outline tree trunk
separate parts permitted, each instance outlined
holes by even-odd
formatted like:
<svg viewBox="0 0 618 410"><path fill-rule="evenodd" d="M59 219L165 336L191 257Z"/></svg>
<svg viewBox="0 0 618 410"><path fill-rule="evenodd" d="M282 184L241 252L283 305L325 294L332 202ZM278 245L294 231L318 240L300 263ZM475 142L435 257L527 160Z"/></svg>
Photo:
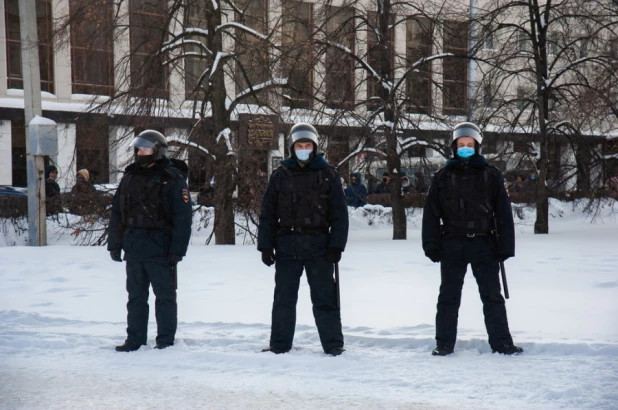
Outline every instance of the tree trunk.
<svg viewBox="0 0 618 410"><path fill-rule="evenodd" d="M215 214L214 228L215 236L215 244L219 245L223 244L230 245L235 245L235 229L233 195L236 185L236 157L230 153L225 138L221 137L216 144L215 151L216 158L215 163L215 181L214 192ZM225 103L226 99L225 79L223 70L218 70L212 75L211 84L211 96L212 114L214 129L214 138L218 138L218 134L230 127L230 114L227 110ZM212 50L223 50L222 36L219 31L215 34L209 33ZM220 9L218 9L210 14L209 26L216 27L221 21Z"/></svg>
<svg viewBox="0 0 618 410"><path fill-rule="evenodd" d="M534 226L534 234L548 234L548 227L549 203L546 186L541 188L537 189L536 212L536 220ZM540 192L542 190L544 194Z"/></svg>
<svg viewBox="0 0 618 410"><path fill-rule="evenodd" d="M401 161L397 151L397 143L396 134L394 129L387 129L387 164L388 170L391 174L390 191L390 196L392 204L393 232L393 240L407 239L407 223L405 211L403 204L401 192L401 174L400 176Z"/></svg>
<svg viewBox="0 0 618 410"><path fill-rule="evenodd" d="M400 240L398 239L407 240L407 222L405 208L402 202L401 188L400 178L398 183L391 182L392 188L391 194L392 204L393 230L393 240Z"/></svg>
<svg viewBox="0 0 618 410"><path fill-rule="evenodd" d="M236 157L225 155L225 150L216 150L224 153L217 157L215 172L215 183L214 192L215 214L214 226L215 236L215 244L219 245L224 244L231 245L235 245L235 228L233 198L233 194L235 186L235 165L233 161ZM224 140L219 143L225 145Z"/></svg>

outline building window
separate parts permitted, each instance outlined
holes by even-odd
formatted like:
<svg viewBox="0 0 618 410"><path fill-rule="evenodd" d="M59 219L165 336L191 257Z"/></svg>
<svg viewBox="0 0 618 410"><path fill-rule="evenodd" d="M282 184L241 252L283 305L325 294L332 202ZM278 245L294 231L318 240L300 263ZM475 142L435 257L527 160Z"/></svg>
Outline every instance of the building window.
<svg viewBox="0 0 618 410"><path fill-rule="evenodd" d="M338 108L349 109L353 107L354 101L354 61L350 55L344 51L338 48L329 46L326 51L326 97L327 105L331 108ZM354 9L349 7L334 7L332 6L328 8L328 14L326 26L326 32L327 40L342 45L353 52L355 49L355 32Z"/></svg>
<svg viewBox="0 0 618 410"><path fill-rule="evenodd" d="M493 87L491 83L488 83L483 86L483 105L486 107L490 107L495 104L494 103L494 91Z"/></svg>
<svg viewBox="0 0 618 410"><path fill-rule="evenodd" d="M615 59L618 59L618 38L610 41L610 48L609 53L610 51L610 56Z"/></svg>
<svg viewBox="0 0 618 410"><path fill-rule="evenodd" d="M339 173L347 179L349 172L349 161L339 167L338 164L350 153L349 140L349 135L328 135L328 145L326 151L328 161L332 166L337 167Z"/></svg>
<svg viewBox="0 0 618 410"><path fill-rule="evenodd" d="M367 62L378 74L387 75L389 79L392 83L394 75L394 32L393 28L395 17L391 15L388 22L390 28L387 33L387 37L380 44L378 36L380 29L379 15L375 12L369 10L368 15L370 25L367 30ZM367 85L368 109L375 110L382 106L380 99L380 94L383 87L378 80L370 74L368 74ZM388 47L387 55L388 73L383 67L382 51L384 46Z"/></svg>
<svg viewBox="0 0 618 410"><path fill-rule="evenodd" d="M518 33L518 51L522 53L529 52L531 52L532 48L532 44L528 35L528 33L523 30L519 30Z"/></svg>
<svg viewBox="0 0 618 410"><path fill-rule="evenodd" d="M86 123L77 122L76 127L76 170L87 169L90 175L89 182L96 184L109 183L109 128L106 122L102 121L89 121Z"/></svg>
<svg viewBox="0 0 618 410"><path fill-rule="evenodd" d="M417 144L410 147L407 151L408 157L413 158L426 158L427 156L427 147L424 145Z"/></svg>
<svg viewBox="0 0 618 410"><path fill-rule="evenodd" d="M498 153L498 137L494 135L490 136L485 135L487 136L484 136L483 141L482 150L483 154L494 154Z"/></svg>
<svg viewBox="0 0 618 410"><path fill-rule="evenodd" d="M426 62L419 65L409 73L406 82L406 90L408 101L408 111L415 113L430 113L432 104L432 62ZM433 28L430 20L423 18L409 18L406 23L406 53L408 67L410 67L421 59L432 55L432 34Z"/></svg>
<svg viewBox="0 0 618 410"><path fill-rule="evenodd" d="M113 8L112 0L97 0L87 3L82 0L70 0L70 7L72 19L71 24L71 53L72 75L72 92L78 94L113 95L114 82L113 53L113 28L112 24Z"/></svg>
<svg viewBox="0 0 618 410"><path fill-rule="evenodd" d="M130 58L131 66L131 86L133 94L144 97L168 99L168 70L164 63L167 56L165 53L157 53L166 38L168 17L167 12L167 0L130 0L130 30L131 52Z"/></svg>
<svg viewBox="0 0 618 410"><path fill-rule="evenodd" d="M518 109L523 110L527 108L530 102L529 100L531 92L526 87L522 86L518 86L516 90L517 96L516 101L516 105Z"/></svg>
<svg viewBox="0 0 618 410"><path fill-rule="evenodd" d="M483 38L483 48L487 50L493 50L495 49L494 40L494 32L495 28L494 26L490 26L485 28Z"/></svg>
<svg viewBox="0 0 618 410"><path fill-rule="evenodd" d="M464 22L451 22L444 22L444 53L453 53L453 57L448 57L443 60L443 112L447 115L462 115L466 113L467 99L467 87L468 61L465 57L467 56L468 37L468 23Z"/></svg>
<svg viewBox="0 0 618 410"><path fill-rule="evenodd" d="M27 169L26 150L25 127L23 121L11 121L11 145L12 167L12 186L24 187L27 186Z"/></svg>
<svg viewBox="0 0 618 410"><path fill-rule="evenodd" d="M235 72L236 84L236 94L248 92L249 88L257 86L268 80L269 76L269 59L268 46L267 42L250 34L243 30L237 28L236 33L235 51L237 55ZM267 0L241 0L236 2L237 7L242 13L237 13L236 17L236 21L260 33L265 34L268 30L268 22L267 18L268 4ZM253 92L243 99L245 103L262 105L260 102L260 94Z"/></svg>
<svg viewBox="0 0 618 410"><path fill-rule="evenodd" d="M529 153L529 145L527 141L522 138L516 137L513 141L513 152L516 153L522 153L524 154Z"/></svg>
<svg viewBox="0 0 618 410"><path fill-rule="evenodd" d="M283 15L282 64L283 76L288 78L288 84L290 88L286 93L291 97L283 103L293 108L311 108L313 104L313 78L314 56L313 45L311 41L312 31L312 25L313 5L309 3L292 2L284 4Z"/></svg>
<svg viewBox="0 0 618 410"><path fill-rule="evenodd" d="M190 35L185 39L190 42L183 48L186 55L184 60L185 84L185 95L187 99L192 99L198 96L202 96L204 89L199 86L198 88L198 83L203 74L209 67L208 58L209 56L206 49L206 38L202 35ZM185 28L193 28L208 29L206 10L208 10L195 1L190 1L185 8Z"/></svg>
<svg viewBox="0 0 618 410"><path fill-rule="evenodd" d="M54 59L53 53L51 0L36 0L37 20L37 28L39 44L39 59L41 83L41 90L54 94L54 67L53 63ZM7 87L15 89L23 89L23 82L21 52L21 42L18 0L5 0L5 12L7 47Z"/></svg>
<svg viewBox="0 0 618 410"><path fill-rule="evenodd" d="M549 32L547 36L547 51L549 55L556 55L558 52L558 34L555 32Z"/></svg>

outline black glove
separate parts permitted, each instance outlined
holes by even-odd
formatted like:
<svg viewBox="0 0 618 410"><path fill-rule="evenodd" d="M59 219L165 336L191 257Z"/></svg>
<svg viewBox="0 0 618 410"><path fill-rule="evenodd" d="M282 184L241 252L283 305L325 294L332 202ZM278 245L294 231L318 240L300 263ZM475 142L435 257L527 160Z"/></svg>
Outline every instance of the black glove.
<svg viewBox="0 0 618 410"><path fill-rule="evenodd" d="M121 250L111 250L110 252L110 256L112 260L118 262L122 262L121 254Z"/></svg>
<svg viewBox="0 0 618 410"><path fill-rule="evenodd" d="M178 262L182 261L183 257L183 256L177 254L173 254L173 253L168 255L168 261L169 265L174 266L176 266Z"/></svg>
<svg viewBox="0 0 618 410"><path fill-rule="evenodd" d="M425 252L425 254L431 261L435 263L439 263L440 261L440 254L439 250L435 249L431 250L429 250Z"/></svg>
<svg viewBox="0 0 618 410"><path fill-rule="evenodd" d="M274 250L269 248L270 249L263 249L261 252L261 257L262 261L266 266L270 266L274 264L275 262L275 257Z"/></svg>
<svg viewBox="0 0 618 410"><path fill-rule="evenodd" d="M507 259L511 257L511 255L505 254L499 254L498 253L497 258L499 262L503 262L507 260Z"/></svg>
<svg viewBox="0 0 618 410"><path fill-rule="evenodd" d="M327 258L329 262L334 263L338 263L341 259L342 254L342 250L339 248L330 247L332 248L328 248L327 254Z"/></svg>

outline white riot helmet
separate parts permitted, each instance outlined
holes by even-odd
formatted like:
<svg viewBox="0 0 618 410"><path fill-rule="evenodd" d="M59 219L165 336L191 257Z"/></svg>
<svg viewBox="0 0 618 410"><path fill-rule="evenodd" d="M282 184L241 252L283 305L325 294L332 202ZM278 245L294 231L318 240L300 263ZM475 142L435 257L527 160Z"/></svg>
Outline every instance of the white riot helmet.
<svg viewBox="0 0 618 410"><path fill-rule="evenodd" d="M288 149L290 156L295 158L294 148L293 147L296 142L312 142L314 147L312 158L316 155L318 151L318 139L319 135L316 129L311 125L307 123L298 123L293 126L290 131Z"/></svg>
<svg viewBox="0 0 618 410"><path fill-rule="evenodd" d="M475 153L480 155L482 146L481 148L483 138L481 130L476 124L469 122L463 122L456 125L453 130L450 147L453 153L457 153L456 140L461 137L472 137L475 141Z"/></svg>

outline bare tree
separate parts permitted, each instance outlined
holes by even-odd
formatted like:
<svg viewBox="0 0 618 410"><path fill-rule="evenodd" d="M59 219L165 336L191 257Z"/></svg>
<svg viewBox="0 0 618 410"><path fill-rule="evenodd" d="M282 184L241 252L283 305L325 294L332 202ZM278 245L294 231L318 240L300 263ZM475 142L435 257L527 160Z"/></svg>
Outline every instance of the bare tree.
<svg viewBox="0 0 618 410"><path fill-rule="evenodd" d="M276 66L277 40L276 36L278 23L269 21L268 1L264 0L123 0L113 4L108 0L91 0L82 2L71 1L70 13L62 26L64 30L84 27L83 21L109 9L109 24L92 26L102 35L119 40L129 40L129 52L114 61L113 70L116 74L113 90L106 100L94 99L89 112L120 115L131 120L136 130L146 128L185 128L187 135L170 137L170 143L205 155L212 164L216 186L214 197L215 215L214 227L216 244L234 244L235 238L233 195L237 187L239 153L242 148L233 124L240 112L275 114L269 90L282 84L285 80L273 77L271 67ZM89 44L86 38L83 48L89 51L96 49L96 36L81 36L92 39ZM177 90L169 84L173 76L186 87ZM123 139L131 138L133 134L127 134L114 143L121 144ZM192 109L188 109L186 100L193 100Z"/></svg>
<svg viewBox="0 0 618 410"><path fill-rule="evenodd" d="M386 0L369 4L361 1L346 1L339 7L334 7L330 1L314 3L316 18L306 42L314 53L311 61L317 67L311 79L312 89L303 91L305 95L311 95L313 102L303 106L302 115L311 115L329 137L327 152L337 160L332 164L341 169L358 154L367 153L386 160L386 167L392 175L390 194L393 216L393 239L406 239L406 215L401 193L401 177L402 159L417 146L433 148L444 156L448 155L448 136L425 131L428 122L444 126L454 119L449 116L465 114L465 77L454 87L446 86L437 75L441 70L436 62L446 59L460 60L454 51L443 49L440 36L445 26L463 28L464 40L463 58L466 57L466 22L459 17L459 25L453 24L458 11L457 2L393 2ZM437 109L435 94L449 98L446 109ZM396 30L407 37L395 39ZM396 46L396 42L406 44L404 49ZM347 128L347 133L336 130ZM290 75L290 87L294 83Z"/></svg>
<svg viewBox="0 0 618 410"><path fill-rule="evenodd" d="M611 55L609 44L618 37L618 23L615 6L606 1L587 1L569 0L540 2L536 0L512 1L501 0L487 3L478 13L479 39L474 55L478 61L483 75L479 88L483 92L484 108L480 110L481 122L505 136L511 135L529 147L528 154L532 156L538 177L535 187L536 217L534 233L549 233L548 199L558 180L562 183L572 177L577 177L578 191L589 193L602 177L603 160L601 150L604 132L616 127L615 118L608 119L613 105L607 91L615 87L616 59Z"/></svg>

